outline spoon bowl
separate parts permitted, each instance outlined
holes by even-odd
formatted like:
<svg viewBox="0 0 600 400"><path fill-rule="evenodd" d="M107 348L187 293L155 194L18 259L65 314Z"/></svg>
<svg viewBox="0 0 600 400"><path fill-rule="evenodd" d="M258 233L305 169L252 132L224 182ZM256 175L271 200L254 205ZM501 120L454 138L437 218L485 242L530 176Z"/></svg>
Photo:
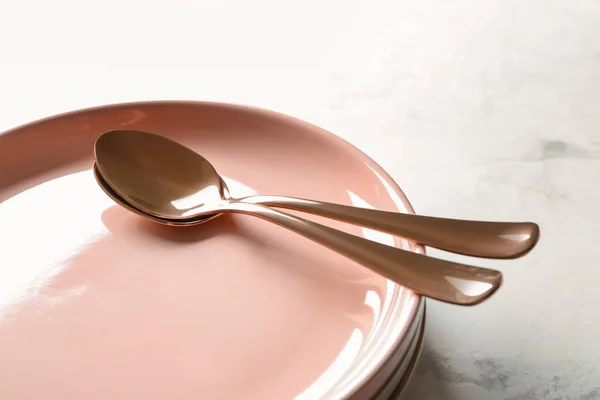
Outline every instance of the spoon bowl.
<svg viewBox="0 0 600 400"><path fill-rule="evenodd" d="M200 155L189 149L163 137L139 131L122 131L116 130L107 132L98 138L95 145L96 166L109 186L128 203L149 214L164 219L185 220L193 216L197 218L212 214L225 204L225 192L222 179L211 164Z"/></svg>

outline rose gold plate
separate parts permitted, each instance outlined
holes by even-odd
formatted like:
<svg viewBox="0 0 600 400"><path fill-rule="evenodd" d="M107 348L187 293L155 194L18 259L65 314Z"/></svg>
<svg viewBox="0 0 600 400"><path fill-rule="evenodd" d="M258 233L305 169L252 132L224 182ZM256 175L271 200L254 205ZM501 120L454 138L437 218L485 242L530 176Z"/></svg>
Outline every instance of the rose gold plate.
<svg viewBox="0 0 600 400"><path fill-rule="evenodd" d="M195 149L214 164L236 196L265 193L302 197L378 209L413 212L398 186L375 162L343 140L313 125L273 112L234 105L194 102L151 102L107 106L68 113L23 126L0 135L0 399L43 399L243 399L248 400L389 398L398 382L405 382L419 350L424 316L423 298L322 247L278 227L248 216L223 216L199 226L184 228L158 226L117 206L97 187L92 171L94 140L109 129L138 129L164 135ZM308 216L314 220L391 245L422 252L423 248L385 234Z"/></svg>

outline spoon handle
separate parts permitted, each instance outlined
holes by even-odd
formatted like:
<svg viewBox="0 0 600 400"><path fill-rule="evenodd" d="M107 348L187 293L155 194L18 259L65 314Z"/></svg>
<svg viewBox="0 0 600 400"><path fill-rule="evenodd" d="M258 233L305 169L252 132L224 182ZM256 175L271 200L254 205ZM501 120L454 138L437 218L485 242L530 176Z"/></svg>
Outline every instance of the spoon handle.
<svg viewBox="0 0 600 400"><path fill-rule="evenodd" d="M539 228L537 224L529 222L490 222L440 218L395 212L383 211L289 197L256 195L238 200L249 203L295 210L330 218L381 231L415 241L434 248L465 255L487 258L505 259L516 258L524 255L534 247L539 237Z"/></svg>
<svg viewBox="0 0 600 400"><path fill-rule="evenodd" d="M221 211L252 215L279 225L297 233L345 256L383 276L422 295L446 302L461 305L473 305L481 302L490 296L500 285L503 276L499 271L471 266L430 257L375 242L272 209L258 205L236 201L223 204Z"/></svg>

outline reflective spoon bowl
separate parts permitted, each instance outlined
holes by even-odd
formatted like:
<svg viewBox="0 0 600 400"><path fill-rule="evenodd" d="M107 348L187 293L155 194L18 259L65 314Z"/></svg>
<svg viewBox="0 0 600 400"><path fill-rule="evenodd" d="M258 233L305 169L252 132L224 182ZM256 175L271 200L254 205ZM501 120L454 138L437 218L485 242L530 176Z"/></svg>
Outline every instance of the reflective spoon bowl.
<svg viewBox="0 0 600 400"><path fill-rule="evenodd" d="M302 235L351 259L375 272L424 296L459 305L472 305L482 302L494 293L502 283L502 275L499 271L462 264L425 256L375 242L265 207L228 198L220 177L212 165L198 154L187 148L160 136L136 131L110 131L97 138L95 149L97 170L103 181L121 201L138 210L138 214L151 216L154 221L175 225L175 221L193 218L215 217L219 214L230 212L251 215L276 224Z"/></svg>

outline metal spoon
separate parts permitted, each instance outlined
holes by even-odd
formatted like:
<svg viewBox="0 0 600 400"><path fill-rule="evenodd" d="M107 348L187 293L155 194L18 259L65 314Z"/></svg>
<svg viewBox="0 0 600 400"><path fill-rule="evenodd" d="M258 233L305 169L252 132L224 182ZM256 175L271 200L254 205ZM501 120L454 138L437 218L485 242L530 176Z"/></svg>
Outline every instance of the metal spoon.
<svg viewBox="0 0 600 400"><path fill-rule="evenodd" d="M291 230L339 253L376 272L424 296L459 305L473 305L485 300L499 287L502 281L502 275L499 271L466 265L429 257L371 241L262 206L226 198L220 177L210 163L192 150L159 136L133 131L112 131L104 134L97 140L95 147L96 165L104 183L103 188L115 192L111 197L121 204L127 204L152 220L173 225L180 220L192 217L199 218L230 212L252 215L274 223Z"/></svg>
<svg viewBox="0 0 600 400"><path fill-rule="evenodd" d="M496 222L450 219L368 209L304 199L279 196L269 196L259 195L236 199L244 202L305 212L354 224L395 235L443 250L469 256L504 259L515 258L525 255L534 247L539 238L539 226L531 222ZM157 136L149 133L130 131L115 131L108 135L137 135L142 140L158 140ZM174 213L173 220L185 220L186 224L192 224L196 218L186 213ZM159 137L168 148L183 147L163 137ZM187 171L195 176L198 171Z"/></svg>

